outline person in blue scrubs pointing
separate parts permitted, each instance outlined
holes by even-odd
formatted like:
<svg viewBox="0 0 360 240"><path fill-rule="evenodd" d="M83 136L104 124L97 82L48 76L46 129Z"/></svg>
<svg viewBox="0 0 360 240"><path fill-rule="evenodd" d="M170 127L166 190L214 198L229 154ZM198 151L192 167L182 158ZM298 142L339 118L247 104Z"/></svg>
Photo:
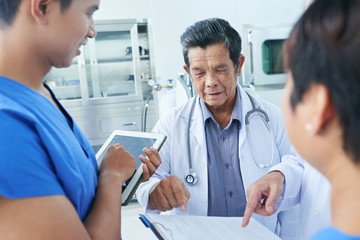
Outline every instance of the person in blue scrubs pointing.
<svg viewBox="0 0 360 240"><path fill-rule="evenodd" d="M98 170L94 152L85 136L42 79L52 67L69 67L74 57L80 54L80 46L85 44L87 38L94 38L96 33L92 16L99 6L100 0L0 0L0 152L0 235L2 239L120 239L121 213L121 193L122 185L135 171L135 159L119 144L110 146Z"/></svg>

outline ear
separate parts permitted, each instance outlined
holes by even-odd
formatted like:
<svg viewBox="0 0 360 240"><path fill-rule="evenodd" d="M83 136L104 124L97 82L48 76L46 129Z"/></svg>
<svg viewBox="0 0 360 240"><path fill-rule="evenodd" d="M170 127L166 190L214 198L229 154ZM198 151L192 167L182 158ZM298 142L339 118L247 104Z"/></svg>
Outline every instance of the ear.
<svg viewBox="0 0 360 240"><path fill-rule="evenodd" d="M183 66L183 68L187 73L190 77L190 81L193 82L190 72L185 63Z"/></svg>
<svg viewBox="0 0 360 240"><path fill-rule="evenodd" d="M31 7L30 12L31 10L31 15L37 23L42 24L47 24L48 20L49 6L52 1L53 0L30 0L31 2Z"/></svg>
<svg viewBox="0 0 360 240"><path fill-rule="evenodd" d="M240 54L240 56L238 60L239 64L237 71L237 76L240 76L241 75L242 67L244 63L245 59L245 56L242 54Z"/></svg>
<svg viewBox="0 0 360 240"><path fill-rule="evenodd" d="M185 63L183 66L183 69L190 75L189 69L187 67Z"/></svg>
<svg viewBox="0 0 360 240"><path fill-rule="evenodd" d="M311 123L313 127L314 134L319 134L323 133L326 129L328 123L332 121L336 115L333 103L332 101L328 90L327 87L322 84L315 84L311 86L310 92L311 90L313 95L312 99L313 109L313 114L312 118Z"/></svg>

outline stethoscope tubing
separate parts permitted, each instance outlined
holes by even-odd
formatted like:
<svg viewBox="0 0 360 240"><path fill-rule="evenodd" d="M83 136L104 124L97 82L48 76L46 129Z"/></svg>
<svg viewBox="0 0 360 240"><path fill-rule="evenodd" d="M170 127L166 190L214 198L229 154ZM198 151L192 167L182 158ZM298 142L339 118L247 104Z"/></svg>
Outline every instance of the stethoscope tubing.
<svg viewBox="0 0 360 240"><path fill-rule="evenodd" d="M188 161L189 171L184 177L187 184L191 186L196 184L198 182L198 178L197 174L193 171L192 166L191 154L190 145L190 133L189 135L190 129L190 124L192 116L195 106L197 100L195 95L195 97L192 104L188 119L187 128L187 132L186 130L187 136L187 145Z"/></svg>
<svg viewBox="0 0 360 240"><path fill-rule="evenodd" d="M188 173L184 175L185 181L188 185L193 186L197 184L198 180L198 176L194 170L192 169L192 165L190 145L190 126L191 120L197 99L196 95L191 106L187 124L187 129L186 133L187 143L188 165L189 169ZM245 120L246 131L249 139L250 135L249 130L249 126L250 120L251 115L257 112L261 113L261 114L265 119L266 125L267 123L267 127L272 137L272 130L269 118L267 113L259 107L256 108L255 105L253 98L247 91L246 93L248 96L252 106L252 110L251 110L246 113ZM252 147L250 141L249 142L249 146L251 154L256 164L259 168L266 168L271 166L273 162L274 156L274 141L272 138L272 158L269 164L259 164L256 160L254 155L253 154Z"/></svg>

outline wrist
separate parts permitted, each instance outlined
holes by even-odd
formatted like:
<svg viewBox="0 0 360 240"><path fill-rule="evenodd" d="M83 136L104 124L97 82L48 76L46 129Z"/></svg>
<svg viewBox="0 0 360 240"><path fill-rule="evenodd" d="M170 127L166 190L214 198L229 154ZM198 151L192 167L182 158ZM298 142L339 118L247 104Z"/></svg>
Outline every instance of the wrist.
<svg viewBox="0 0 360 240"><path fill-rule="evenodd" d="M98 183L99 185L103 183L109 184L113 184L122 186L123 183L127 180L124 175L118 172L108 171L103 171L105 172L100 172L98 179Z"/></svg>
<svg viewBox="0 0 360 240"><path fill-rule="evenodd" d="M151 196L152 192L153 192L160 182L160 181L156 183L151 187L151 188L149 192L149 196L148 201L147 208L151 210L155 210L156 208L153 203L152 200Z"/></svg>
<svg viewBox="0 0 360 240"><path fill-rule="evenodd" d="M267 174L272 174L274 176L278 179L280 179L278 180L284 184L285 184L285 176L281 171L277 170L272 170L274 171L271 171Z"/></svg>

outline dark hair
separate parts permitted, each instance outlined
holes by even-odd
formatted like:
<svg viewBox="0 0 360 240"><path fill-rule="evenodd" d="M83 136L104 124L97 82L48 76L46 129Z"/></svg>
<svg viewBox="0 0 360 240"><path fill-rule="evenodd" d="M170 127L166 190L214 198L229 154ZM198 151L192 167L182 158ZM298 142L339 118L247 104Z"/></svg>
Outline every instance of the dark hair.
<svg viewBox="0 0 360 240"><path fill-rule="evenodd" d="M291 70L294 81L294 86L290 101L293 109L301 101L302 97L312 84L323 84L328 90L335 110L339 118L340 125L343 131L343 149L353 158L356 163L360 163L360 149L359 145L360 133L360 16L360 0L316 0L309 7L296 24L291 33L289 38L286 42L284 49L285 61L285 67Z"/></svg>
<svg viewBox="0 0 360 240"><path fill-rule="evenodd" d="M188 52L190 48L196 47L200 47L204 49L208 46L215 44L222 43L229 49L230 57L233 62L236 70L239 65L239 59L241 52L241 39L239 33L233 28L230 25L227 21L219 18L211 18L204 20L200 21L188 27L185 32L181 36L181 42L183 50L184 61L188 68L190 67L188 56Z"/></svg>
<svg viewBox="0 0 360 240"><path fill-rule="evenodd" d="M0 28L2 27L11 25L17 13L22 0L0 0ZM61 10L62 12L66 10L71 4L73 0L59 0L60 2Z"/></svg>

